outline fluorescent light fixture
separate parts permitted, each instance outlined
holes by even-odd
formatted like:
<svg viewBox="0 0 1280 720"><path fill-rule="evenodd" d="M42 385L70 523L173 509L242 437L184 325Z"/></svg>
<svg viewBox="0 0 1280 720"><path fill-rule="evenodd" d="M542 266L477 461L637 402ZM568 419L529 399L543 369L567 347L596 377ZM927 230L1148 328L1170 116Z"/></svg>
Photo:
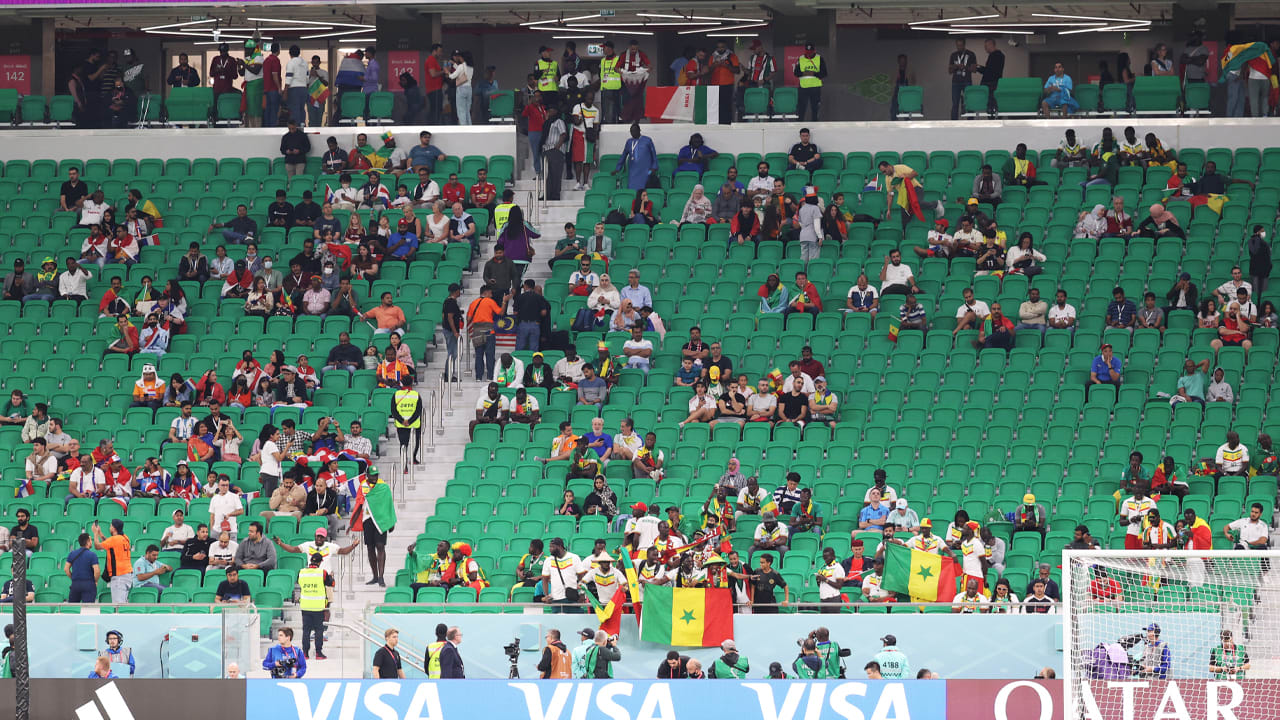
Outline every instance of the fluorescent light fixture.
<svg viewBox="0 0 1280 720"><path fill-rule="evenodd" d="M141 28L141 31L146 32L172 28L189 26L213 22L217 20L211 18L210 19L198 20L160 25Z"/></svg>
<svg viewBox="0 0 1280 720"><path fill-rule="evenodd" d="M556 27L532 27L528 29L540 31L563 32L593 33L598 34L602 31L598 29L592 28L576 28L572 26L560 26ZM612 30L611 34L653 36L654 32L642 31Z"/></svg>
<svg viewBox="0 0 1280 720"><path fill-rule="evenodd" d="M715 31L719 32L753 28L767 26L768 22L756 22L747 24L730 26L721 26L713 28ZM690 30L680 31L676 34L681 35L707 32L707 28L699 28Z"/></svg>
<svg viewBox="0 0 1280 720"><path fill-rule="evenodd" d="M758 33L707 33L706 37L758 37Z"/></svg>
<svg viewBox="0 0 1280 720"><path fill-rule="evenodd" d="M1106 26L1105 22L1028 22L1024 23L968 23L956 24L951 26L957 28L991 28L1014 27L1063 27Z"/></svg>
<svg viewBox="0 0 1280 720"><path fill-rule="evenodd" d="M603 39L605 35L553 35L552 39Z"/></svg>
<svg viewBox="0 0 1280 720"><path fill-rule="evenodd" d="M972 16L957 18L919 21L908 23L909 26L926 25L945 23L950 23L969 20L977 20L1001 17L1001 14L988 14L986 15Z"/></svg>
<svg viewBox="0 0 1280 720"><path fill-rule="evenodd" d="M758 22L762 20L759 18L720 17L670 14L648 13L636 13L637 16L644 17L689 20L710 20L720 22Z"/></svg>
<svg viewBox="0 0 1280 720"><path fill-rule="evenodd" d="M953 34L1013 34L1030 35L1035 34L1034 31L1024 30L968 29L961 29L949 27L918 27L912 29L922 31L947 32Z"/></svg>
<svg viewBox="0 0 1280 720"><path fill-rule="evenodd" d="M350 23L320 22L316 21L285 19L263 18L251 17L246 20L257 22L281 23L320 26L329 27L335 25L347 27L362 27L374 29L374 25Z"/></svg>
<svg viewBox="0 0 1280 720"><path fill-rule="evenodd" d="M271 31L306 31L329 30L334 29L333 26L323 27L278 27L275 26L264 29ZM256 27L218 27L217 29L222 32L255 32L261 29ZM207 29L203 28L184 31L185 32L212 32L212 28Z"/></svg>
<svg viewBox="0 0 1280 720"><path fill-rule="evenodd" d="M358 28L325 33L301 36L301 39L317 39L321 38L345 36L349 35L360 34L369 32L369 28Z"/></svg>
<svg viewBox="0 0 1280 720"><path fill-rule="evenodd" d="M1124 24L1073 30L1060 31L1058 35L1076 34L1090 32L1110 32L1133 31L1150 31L1150 22L1145 22L1129 21L1129 24Z"/></svg>
<svg viewBox="0 0 1280 720"><path fill-rule="evenodd" d="M1056 14L1032 13L1032 17L1042 17L1081 20L1089 20L1102 21L1110 23L1143 24L1151 25L1151 21L1147 20L1116 18L1112 18L1089 16L1064 15Z"/></svg>
<svg viewBox="0 0 1280 720"><path fill-rule="evenodd" d="M522 26L531 26L549 23L564 22L568 22L576 20L583 20L602 17L598 12L594 14L586 15L562 19L553 19L525 22L519 24Z"/></svg>
<svg viewBox="0 0 1280 720"><path fill-rule="evenodd" d="M146 34L153 34L164 35L188 38L199 37L215 37L212 28L207 30L169 31L150 31ZM220 33L218 37L222 39L228 39L243 40L252 39L253 35L232 34ZM271 35L262 35L261 39L272 39Z"/></svg>
<svg viewBox="0 0 1280 720"><path fill-rule="evenodd" d="M603 23L575 23L568 27L598 27L602 28L623 27L649 27L672 26L684 27L687 26L717 26L719 23L708 21L692 21L690 22L625 22Z"/></svg>

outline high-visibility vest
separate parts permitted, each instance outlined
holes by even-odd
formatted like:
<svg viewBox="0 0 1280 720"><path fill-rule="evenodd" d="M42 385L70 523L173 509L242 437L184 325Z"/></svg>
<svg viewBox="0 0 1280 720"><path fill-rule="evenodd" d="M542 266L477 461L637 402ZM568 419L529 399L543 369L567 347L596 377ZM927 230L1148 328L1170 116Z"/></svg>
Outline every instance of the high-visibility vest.
<svg viewBox="0 0 1280 720"><path fill-rule="evenodd" d="M616 56L602 58L600 62L601 89L612 90L621 89L621 75L618 69L620 57Z"/></svg>
<svg viewBox="0 0 1280 720"><path fill-rule="evenodd" d="M793 662L793 670L796 674L797 678L802 679L815 679L821 677L821 668L817 671L810 669L803 659L803 654Z"/></svg>
<svg viewBox="0 0 1280 720"><path fill-rule="evenodd" d="M554 60L542 59L537 60L538 86L538 90L544 92L555 92L557 89L557 64Z"/></svg>
<svg viewBox="0 0 1280 720"><path fill-rule="evenodd" d="M816 55L812 58L805 56L801 56L798 61L798 66L801 73L810 72L815 73L819 72L821 64L821 55ZM799 79L799 84L801 88L813 88L820 87L824 84L821 79L817 77L802 75Z"/></svg>
<svg viewBox="0 0 1280 720"><path fill-rule="evenodd" d="M496 232L500 234L506 224L512 208L515 207L515 203L503 203L496 206L493 215L495 223Z"/></svg>
<svg viewBox="0 0 1280 720"><path fill-rule="evenodd" d="M550 652L550 669L548 675L548 679L570 679L572 676L572 660L571 653L555 645L547 645Z"/></svg>
<svg viewBox="0 0 1280 720"><path fill-rule="evenodd" d="M413 389L408 390L402 389L395 392L394 401L398 416L394 421L397 428L420 428L422 419L420 414L410 422L406 423L399 418L411 417L421 404L421 396Z"/></svg>
<svg viewBox="0 0 1280 720"><path fill-rule="evenodd" d="M713 664L714 675L716 679L745 679L749 670L749 664L745 657L740 655L737 662L731 666L723 660L723 656L717 659Z"/></svg>
<svg viewBox="0 0 1280 720"><path fill-rule="evenodd" d="M446 641L437 641L429 644L427 648L427 674L429 679L438 679L441 677L440 654Z"/></svg>
<svg viewBox="0 0 1280 720"><path fill-rule="evenodd" d="M325 592L324 573L322 569L309 567L299 571L298 581L300 589L300 595L299 606L302 611L321 611L325 609L327 597Z"/></svg>

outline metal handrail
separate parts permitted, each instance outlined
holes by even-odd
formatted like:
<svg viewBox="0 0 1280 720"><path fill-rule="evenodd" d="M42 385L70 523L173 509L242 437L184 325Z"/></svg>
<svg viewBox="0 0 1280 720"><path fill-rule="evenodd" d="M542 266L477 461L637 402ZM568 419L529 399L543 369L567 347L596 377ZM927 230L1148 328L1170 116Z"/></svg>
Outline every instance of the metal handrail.
<svg viewBox="0 0 1280 720"><path fill-rule="evenodd" d="M370 643L380 646L384 644L385 637L379 638L367 629L348 623L342 623L328 622L328 627L346 630L355 634ZM421 650L402 640L396 645L402 656L417 658L425 656L425 650ZM362 667L370 667L371 663L362 661ZM402 638L405 633L401 633Z"/></svg>

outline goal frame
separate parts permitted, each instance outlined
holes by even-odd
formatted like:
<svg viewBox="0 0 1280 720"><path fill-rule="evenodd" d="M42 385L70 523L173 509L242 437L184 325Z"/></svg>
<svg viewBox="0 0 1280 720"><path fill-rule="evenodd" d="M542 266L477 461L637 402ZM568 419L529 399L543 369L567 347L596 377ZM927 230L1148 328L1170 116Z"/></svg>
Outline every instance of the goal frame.
<svg viewBox="0 0 1280 720"><path fill-rule="evenodd" d="M1060 588L1062 596L1063 635L1062 640L1064 652L1063 669L1063 720L1078 720L1083 717L1083 708L1077 686L1081 679L1073 663L1073 641L1078 625L1077 618L1078 606L1074 601L1071 569L1073 561L1104 560L1122 558L1212 559L1217 558L1239 559L1246 558L1271 559L1280 564L1280 549L1256 550L1086 550L1064 549L1062 553L1062 570Z"/></svg>

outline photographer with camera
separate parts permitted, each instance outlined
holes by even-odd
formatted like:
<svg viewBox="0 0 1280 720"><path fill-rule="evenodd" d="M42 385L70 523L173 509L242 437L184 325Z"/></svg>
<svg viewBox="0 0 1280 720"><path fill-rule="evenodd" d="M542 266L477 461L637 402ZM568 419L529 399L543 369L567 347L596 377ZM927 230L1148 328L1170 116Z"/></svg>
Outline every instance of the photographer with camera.
<svg viewBox="0 0 1280 720"><path fill-rule="evenodd" d="M594 643L586 648L583 665L584 669L584 679L611 679L613 675L612 662L620 661L621 653L617 646L617 637L608 634L602 630L596 630L594 637Z"/></svg>
<svg viewBox="0 0 1280 720"><path fill-rule="evenodd" d="M815 640L817 653L822 660L825 671L825 677L830 679L845 678L845 669L841 659L851 655L851 651L843 648L837 643L830 639L830 630L825 627L818 627L811 633L810 637Z"/></svg>
<svg viewBox="0 0 1280 720"><path fill-rule="evenodd" d="M292 629L288 627L279 628L277 636L278 644L269 648L262 664L263 668L269 671L273 679L298 678L304 677L307 669L306 658L299 648L292 645L294 633Z"/></svg>
<svg viewBox="0 0 1280 720"><path fill-rule="evenodd" d="M710 669L709 676L715 679L746 679L749 671L749 660L738 653L735 642L731 640L726 640L721 643L722 656L715 661Z"/></svg>
<svg viewBox="0 0 1280 720"><path fill-rule="evenodd" d="M793 663L793 669L798 679L820 679L825 677L825 670L816 650L816 644L812 636L799 641L801 652Z"/></svg>

